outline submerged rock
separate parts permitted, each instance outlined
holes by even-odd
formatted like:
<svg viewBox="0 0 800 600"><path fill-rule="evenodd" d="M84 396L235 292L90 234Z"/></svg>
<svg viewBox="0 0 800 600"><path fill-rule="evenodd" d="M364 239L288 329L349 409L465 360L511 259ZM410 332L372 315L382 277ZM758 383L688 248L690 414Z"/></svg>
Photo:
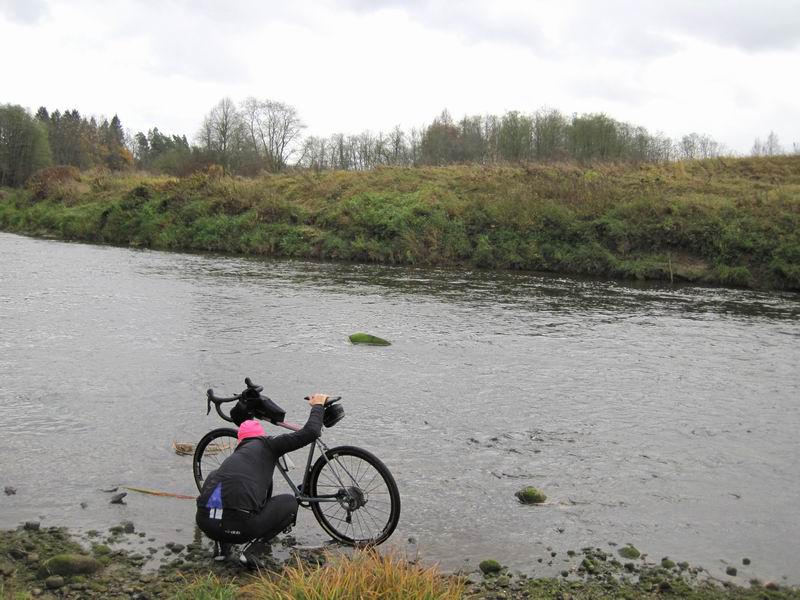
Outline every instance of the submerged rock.
<svg viewBox="0 0 800 600"><path fill-rule="evenodd" d="M532 486L528 486L516 492L515 495L522 504L542 504L548 497L540 490Z"/></svg>
<svg viewBox="0 0 800 600"><path fill-rule="evenodd" d="M127 495L127 492L123 492L115 494L111 499L110 502L112 504L125 504L124 499Z"/></svg>
<svg viewBox="0 0 800 600"><path fill-rule="evenodd" d="M736 567L728 566L726 569L726 574L730 576L736 576L738 572Z"/></svg>
<svg viewBox="0 0 800 600"><path fill-rule="evenodd" d="M389 341L369 334L358 332L360 333L355 333L349 336L349 339L352 344L359 344L379 346L388 346L392 344Z"/></svg>
<svg viewBox="0 0 800 600"><path fill-rule="evenodd" d="M15 487L10 486L6 486L4 489L4 493L7 495L15 495L17 491Z"/></svg>

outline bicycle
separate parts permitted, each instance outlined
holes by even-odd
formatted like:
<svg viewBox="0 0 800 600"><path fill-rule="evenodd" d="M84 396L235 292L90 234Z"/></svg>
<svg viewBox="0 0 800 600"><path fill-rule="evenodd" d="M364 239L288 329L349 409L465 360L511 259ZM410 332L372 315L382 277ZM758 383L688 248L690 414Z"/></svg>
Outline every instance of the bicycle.
<svg viewBox="0 0 800 600"><path fill-rule="evenodd" d="M328 447L319 437L310 445L301 484L297 486L288 473L291 461L284 454L277 462L277 468L293 492L301 507L310 509L323 530L336 541L353 546L376 546L389 538L398 524L400 512L400 497L397 485L389 470L381 460L366 450L353 446ZM207 390L207 414L210 414L212 402L221 419L233 423L240 423L247 419L257 418L292 431L297 431L302 427L285 421L285 411L269 398L260 394L264 387L253 384L249 378L245 378L246 389L240 394L227 398L216 397L212 389ZM237 444L237 430L228 427L211 430L198 443L193 456L193 472L198 491L202 488L204 477L220 466L222 461L233 453ZM342 397L332 397L325 402L323 422L325 428L331 428L344 418L344 410L339 402ZM221 405L232 402L237 402L228 415L223 413ZM317 448L320 454L312 466L312 461Z"/></svg>

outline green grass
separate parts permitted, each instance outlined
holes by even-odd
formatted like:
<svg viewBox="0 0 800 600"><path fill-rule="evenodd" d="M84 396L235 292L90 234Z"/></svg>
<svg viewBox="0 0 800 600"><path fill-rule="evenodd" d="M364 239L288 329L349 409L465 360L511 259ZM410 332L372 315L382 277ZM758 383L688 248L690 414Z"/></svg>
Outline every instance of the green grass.
<svg viewBox="0 0 800 600"><path fill-rule="evenodd" d="M463 265L481 268L563 272L616 278L703 282L735 286L800 290L800 157L712 160L641 166L607 164L582 167L572 164L481 167L477 165L421 168L381 168L365 172L297 172L247 179L198 173L182 180L136 173L117 176L95 172L36 179L25 190L0 192L0 229L66 239L171 250L191 250L409 265Z"/></svg>
<svg viewBox="0 0 800 600"><path fill-rule="evenodd" d="M172 600L234 600L238 597L238 587L232 583L223 581L213 574L210 573L204 577L199 577L186 583L185 587L172 596Z"/></svg>

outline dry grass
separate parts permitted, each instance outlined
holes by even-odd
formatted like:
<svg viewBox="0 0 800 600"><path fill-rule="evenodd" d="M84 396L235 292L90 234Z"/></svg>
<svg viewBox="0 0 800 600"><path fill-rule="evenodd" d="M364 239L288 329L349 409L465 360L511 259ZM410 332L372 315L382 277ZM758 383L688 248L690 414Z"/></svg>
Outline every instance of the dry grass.
<svg viewBox="0 0 800 600"><path fill-rule="evenodd" d="M298 561L297 566L287 567L279 574L266 574L240 590L241 597L250 600L366 600L371 599L394 600L455 600L463 597L465 588L464 581L443 576L436 567L425 567L414 561L409 561L395 553L381 554L375 549L358 551L353 557L328 555L325 566L313 567Z"/></svg>

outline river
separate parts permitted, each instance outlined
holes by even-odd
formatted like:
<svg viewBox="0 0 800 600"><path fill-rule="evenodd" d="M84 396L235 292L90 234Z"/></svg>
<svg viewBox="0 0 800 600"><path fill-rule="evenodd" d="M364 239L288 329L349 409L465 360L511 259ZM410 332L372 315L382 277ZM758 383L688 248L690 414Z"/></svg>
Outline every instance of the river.
<svg viewBox="0 0 800 600"><path fill-rule="evenodd" d="M192 502L130 493L125 506L111 505L102 489L124 484L192 495L191 459L173 453L172 441L194 441L222 421L205 413L205 388L226 394L240 391L248 375L298 423L308 415L303 396L315 390L343 396L346 419L323 434L328 444L357 444L380 456L396 476L403 502L400 526L390 542L453 570L490 557L529 573L556 573L566 550L631 542L656 561L665 556L698 564L720 576L728 563L739 567L739 582L750 576L800 583L800 300L799 295L706 287L639 284L527 274L323 263L170 253L56 242L0 233L0 487L14 486L16 495L0 495L0 528L33 519L82 531L107 528L125 518L161 540L189 541L194 535ZM315 545L326 539L309 512L303 511L295 533L300 544ZM519 505L513 493L525 484L539 486L549 496L547 505L535 507ZM387 348L352 346L346 337L356 331L371 332L394 342ZM549 568L549 548L558 554Z"/></svg>

